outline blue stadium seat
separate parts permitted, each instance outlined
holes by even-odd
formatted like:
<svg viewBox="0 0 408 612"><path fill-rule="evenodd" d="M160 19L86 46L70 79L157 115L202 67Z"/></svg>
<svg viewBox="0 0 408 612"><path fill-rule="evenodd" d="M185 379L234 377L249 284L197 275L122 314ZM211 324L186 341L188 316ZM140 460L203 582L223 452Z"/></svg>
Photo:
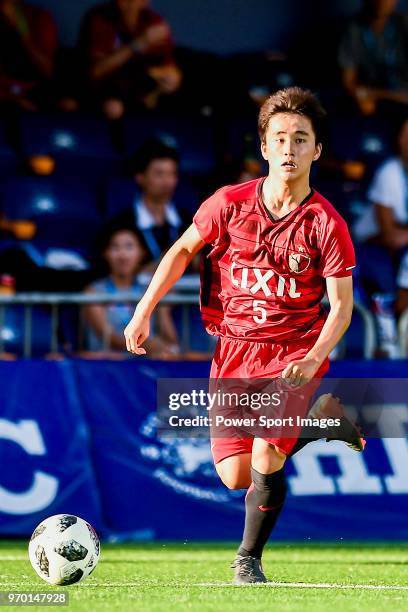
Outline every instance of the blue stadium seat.
<svg viewBox="0 0 408 612"><path fill-rule="evenodd" d="M369 205L366 195L367 187L365 182L340 179L324 180L317 178L312 181L312 186L331 202L336 209L345 219L350 227L363 212L365 207Z"/></svg>
<svg viewBox="0 0 408 612"><path fill-rule="evenodd" d="M367 166L370 172L389 156L393 154L392 141L392 133L390 123L374 117L351 117L349 118L337 118L331 125L329 131L330 147L333 155L340 160L362 160Z"/></svg>
<svg viewBox="0 0 408 612"><path fill-rule="evenodd" d="M7 219L27 219L35 221L37 225L37 231L34 242L44 246L77 248L80 252L85 251L92 241L101 223L101 217L98 210L95 196L91 188L80 183L61 179L53 176L49 177L24 177L14 176L7 181L2 199L2 209Z"/></svg>
<svg viewBox="0 0 408 612"><path fill-rule="evenodd" d="M364 326L361 318L357 313L353 313L351 324L345 335L345 358L351 359L355 358L364 359Z"/></svg>
<svg viewBox="0 0 408 612"><path fill-rule="evenodd" d="M267 173L267 165L261 154L260 147L260 141L257 128L257 122L256 117L251 118L247 117L233 118L227 123L226 130L226 138L227 154L235 161L242 162L248 154L252 156L259 161L265 174ZM249 145L250 151L247 150Z"/></svg>
<svg viewBox="0 0 408 612"><path fill-rule="evenodd" d="M234 154L232 155L240 156L244 153L245 139L246 135L250 135L255 145L255 150L258 151L260 147L259 138L257 128L257 122L256 117L234 117L228 121L226 128L227 132L228 146L228 152Z"/></svg>
<svg viewBox="0 0 408 612"><path fill-rule="evenodd" d="M0 335L2 342L2 351L9 352L17 355L20 357L24 355L25 308L21 305L10 305L5 308L4 323L1 328ZM51 317L50 310L41 306L34 306L32 309L31 322L31 332L32 336L31 357L40 357L50 352L51 344Z"/></svg>
<svg viewBox="0 0 408 612"><path fill-rule="evenodd" d="M89 178L104 178L107 172L112 174L118 170L120 159L112 144L110 132L107 122L101 118L72 115L57 115L53 116L33 114L22 117L20 128L20 143L23 154L27 156L38 155L52 155L56 161L56 171L63 174L69 172L85 176Z"/></svg>
<svg viewBox="0 0 408 612"><path fill-rule="evenodd" d="M135 200L140 194L140 189L133 179L113 178L108 181L105 191L105 198L104 209L106 219L109 219L126 209L130 208ZM174 202L177 207L185 211L189 211L193 215L197 208L198 204L197 195L186 179L180 181L176 190L174 198Z"/></svg>
<svg viewBox="0 0 408 612"><path fill-rule="evenodd" d="M213 121L209 118L184 118L145 117L141 118L128 118L125 127L125 145L127 153L131 155L145 140L155 137L159 138L170 145L179 148L181 163L181 171L187 174L200 175L212 172L216 163Z"/></svg>
<svg viewBox="0 0 408 612"><path fill-rule="evenodd" d="M17 166L17 157L16 153L9 144L4 123L0 123L0 177L2 178L7 176L15 171Z"/></svg>

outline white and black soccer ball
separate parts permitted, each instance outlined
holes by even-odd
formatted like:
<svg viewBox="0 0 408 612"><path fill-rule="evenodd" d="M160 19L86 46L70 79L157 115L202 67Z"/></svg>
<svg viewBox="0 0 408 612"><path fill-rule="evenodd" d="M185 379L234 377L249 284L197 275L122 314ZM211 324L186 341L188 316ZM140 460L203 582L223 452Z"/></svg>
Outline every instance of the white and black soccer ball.
<svg viewBox="0 0 408 612"><path fill-rule="evenodd" d="M47 518L38 525L32 534L29 545L29 555L30 561L36 573L44 580L50 584L57 585L68 585L76 583L84 579L92 573L98 563L100 555L100 544L98 536L93 527L84 520L76 516L67 514L59 514Z"/></svg>

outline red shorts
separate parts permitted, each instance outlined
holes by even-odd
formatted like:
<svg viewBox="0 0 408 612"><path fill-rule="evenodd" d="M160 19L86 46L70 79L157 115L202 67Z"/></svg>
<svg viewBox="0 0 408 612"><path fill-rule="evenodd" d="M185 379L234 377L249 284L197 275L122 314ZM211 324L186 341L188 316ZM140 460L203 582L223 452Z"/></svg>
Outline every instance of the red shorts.
<svg viewBox="0 0 408 612"><path fill-rule="evenodd" d="M231 378L244 379L279 378L281 373L290 361L297 360L304 358L311 348L310 342L303 342L274 344L269 342L257 342L220 337L217 344L211 367L210 378L215 379ZM235 437L219 437L211 436L211 448L215 464L230 456L246 453L251 453L254 437L245 438ZM282 452L288 456L298 440L295 430L293 437L262 438L274 445ZM329 368L329 362L327 358L314 377L316 380L323 377ZM314 386L310 382L308 392L311 397L318 385L317 381Z"/></svg>

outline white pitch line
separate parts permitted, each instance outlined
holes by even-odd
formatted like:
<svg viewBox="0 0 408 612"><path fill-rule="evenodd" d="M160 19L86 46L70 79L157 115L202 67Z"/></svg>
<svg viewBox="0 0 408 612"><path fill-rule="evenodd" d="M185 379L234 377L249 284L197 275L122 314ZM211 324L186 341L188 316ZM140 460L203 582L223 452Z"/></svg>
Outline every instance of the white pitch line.
<svg viewBox="0 0 408 612"><path fill-rule="evenodd" d="M352 589L375 590L408 590L408 585L381 585L341 584L320 583L286 582L271 582L246 585L242 586L263 587L303 588L338 589ZM216 582L212 583L208 582L206 583L189 583L155 584L150 586L159 587L222 587L233 587L238 588L242 585L236 585L230 582ZM145 583L87 583L87 587L93 587L97 588L104 587L111 587L115 588L126 587L146 587Z"/></svg>
<svg viewBox="0 0 408 612"><path fill-rule="evenodd" d="M373 590L408 590L408 585L375 585L347 584L313 583L294 582L290 583L284 582L277 582L269 581L266 583L262 583L243 585L244 586L253 586L295 588L309 588L332 589L350 589ZM242 586L240 585L235 585L231 583L196 583L189 586L213 587Z"/></svg>
<svg viewBox="0 0 408 612"><path fill-rule="evenodd" d="M241 586L248 587L262 588L275 587L283 588L336 589L383 590L399 591L404 590L408 590L408 585L386 585L358 584L314 583L292 582L275 582L271 581L266 583L260 583L244 585L236 585L230 582L186 583L154 584L149 585L155 588L160 587L173 588L204 587L214 587L223 588L228 587L241 588ZM147 587L146 583L121 583L85 582L78 584L79 588L110 588ZM0 587L17 588L21 589L29 586L40 587L40 582L23 582L18 583L8 582L0 582ZM59 585L55 585L57 589Z"/></svg>

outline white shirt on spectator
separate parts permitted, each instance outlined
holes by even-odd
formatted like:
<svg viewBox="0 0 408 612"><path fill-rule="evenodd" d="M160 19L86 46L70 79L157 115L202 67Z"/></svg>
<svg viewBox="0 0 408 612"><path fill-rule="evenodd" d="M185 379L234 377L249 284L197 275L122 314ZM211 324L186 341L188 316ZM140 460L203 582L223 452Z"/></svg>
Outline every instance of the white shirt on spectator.
<svg viewBox="0 0 408 612"><path fill-rule="evenodd" d="M151 229L157 226L157 221L141 198L137 198L134 203L134 209L136 222L136 226L141 230ZM175 206L172 202L167 202L165 209L165 221L171 226L178 228L182 222Z"/></svg>
<svg viewBox="0 0 408 612"><path fill-rule="evenodd" d="M353 230L355 237L359 242L363 242L377 235L380 231L374 208L374 203L379 204L392 210L396 221L402 224L408 224L408 211L407 207L408 197L408 181L406 172L400 158L393 157L382 164L377 171L367 193L368 198L371 203L366 209L360 218L355 224Z"/></svg>

